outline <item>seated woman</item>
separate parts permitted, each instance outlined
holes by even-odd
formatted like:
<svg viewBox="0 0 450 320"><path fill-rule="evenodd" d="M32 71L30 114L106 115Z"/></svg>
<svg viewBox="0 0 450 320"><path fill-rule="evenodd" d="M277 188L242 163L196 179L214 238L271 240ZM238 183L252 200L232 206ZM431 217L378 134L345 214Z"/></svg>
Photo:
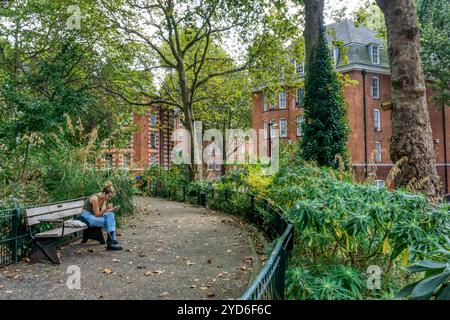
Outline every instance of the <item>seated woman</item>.
<svg viewBox="0 0 450 320"><path fill-rule="evenodd" d="M122 247L118 245L115 235L116 228L114 212L119 208L115 208L106 202L114 196L115 192L111 182L109 182L102 192L93 195L87 198L82 209L81 216L88 222L90 227L101 227L107 230L108 235L107 240L107 250L111 250L115 251L122 250Z"/></svg>

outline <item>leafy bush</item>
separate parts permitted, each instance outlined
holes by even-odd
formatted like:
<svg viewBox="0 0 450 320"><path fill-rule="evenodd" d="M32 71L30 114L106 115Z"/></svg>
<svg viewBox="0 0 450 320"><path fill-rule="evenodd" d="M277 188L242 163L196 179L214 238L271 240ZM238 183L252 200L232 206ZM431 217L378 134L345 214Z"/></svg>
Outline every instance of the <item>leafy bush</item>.
<svg viewBox="0 0 450 320"><path fill-rule="evenodd" d="M370 185L357 184L349 181L348 175L329 168L319 168L313 164L297 159L288 166L282 166L270 187L270 198L287 210L287 217L294 223L296 230L295 255L291 262L292 268L299 267L303 270L309 270L317 264L328 266L350 266L363 273L369 265L375 264L380 266L385 276L389 277L399 265L406 265L411 261L422 258L426 253L434 249L434 243L442 239L450 231L450 216L448 212L449 206L430 203L424 196L410 194L403 191L392 191ZM319 290L321 285L329 288L330 292L324 291L323 296L348 298L346 291L341 291L327 274L301 272L305 274L325 277L321 283L309 286L312 292L298 292L297 298L314 298L322 295L313 290ZM354 293L353 298L360 298Z"/></svg>

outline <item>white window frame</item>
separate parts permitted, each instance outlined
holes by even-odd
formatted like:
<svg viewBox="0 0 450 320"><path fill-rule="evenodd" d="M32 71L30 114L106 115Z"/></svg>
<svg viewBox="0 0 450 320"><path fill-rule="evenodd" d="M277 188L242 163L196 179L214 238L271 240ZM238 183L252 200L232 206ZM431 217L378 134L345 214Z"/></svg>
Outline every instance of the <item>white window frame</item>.
<svg viewBox="0 0 450 320"><path fill-rule="evenodd" d="M131 165L132 157L131 153L124 153L123 156L123 166L126 167ZM127 160L126 162L126 158L128 158Z"/></svg>
<svg viewBox="0 0 450 320"><path fill-rule="evenodd" d="M288 135L287 120L284 118L280 118L279 122L280 128L280 137L287 137ZM283 132L283 127L282 123L284 123L284 130Z"/></svg>
<svg viewBox="0 0 450 320"><path fill-rule="evenodd" d="M340 49L336 46L333 47L333 53L332 51L334 63L335 67L338 63L340 50L338 50Z"/></svg>
<svg viewBox="0 0 450 320"><path fill-rule="evenodd" d="M153 166L153 165L156 166L156 157L153 155L151 155L150 158L150 165Z"/></svg>
<svg viewBox="0 0 450 320"><path fill-rule="evenodd" d="M370 48L370 52L371 60L372 64L380 64L379 47L380 46L375 45L371 45Z"/></svg>
<svg viewBox="0 0 450 320"><path fill-rule="evenodd" d="M212 171L213 169L213 160L209 160L208 163L208 171Z"/></svg>
<svg viewBox="0 0 450 320"><path fill-rule="evenodd" d="M375 108L374 111L374 127L375 131L381 131L381 113L380 109Z"/></svg>
<svg viewBox="0 0 450 320"><path fill-rule="evenodd" d="M287 105L287 95L286 91L282 91L281 93L280 91L278 102L279 109L286 109Z"/></svg>
<svg viewBox="0 0 450 320"><path fill-rule="evenodd" d="M304 121L304 116L300 116L302 115L298 116L297 115L296 122L296 129L297 137L299 137L303 135L302 128L302 126L301 126Z"/></svg>
<svg viewBox="0 0 450 320"><path fill-rule="evenodd" d="M149 147L153 149L157 148L156 143L156 134L152 132L151 134L150 132L149 143ZM153 141L154 139L154 144L152 144L152 139ZM153 139L152 138L153 136Z"/></svg>
<svg viewBox="0 0 450 320"><path fill-rule="evenodd" d="M303 88L298 88L296 89L295 104L297 108L299 108L301 107L303 103L304 95L305 93ZM301 98L299 101L299 92L301 92Z"/></svg>
<svg viewBox="0 0 450 320"><path fill-rule="evenodd" d="M371 87L372 93L372 97L375 99L379 99L380 97L380 81L379 77L375 76L373 76L372 79L372 83ZM377 89L375 92L375 87L374 85L375 81L377 85L376 88Z"/></svg>
<svg viewBox="0 0 450 320"><path fill-rule="evenodd" d="M375 153L374 160L376 162L382 162L382 145L380 141L375 141L374 146Z"/></svg>
<svg viewBox="0 0 450 320"><path fill-rule="evenodd" d="M220 171L220 160L215 160L215 171Z"/></svg>
<svg viewBox="0 0 450 320"><path fill-rule="evenodd" d="M150 115L150 125L154 126L155 124L156 126L156 116L154 112L151 112Z"/></svg>
<svg viewBox="0 0 450 320"><path fill-rule="evenodd" d="M378 179L374 181L374 183L377 188L381 188L385 186L385 181L383 180Z"/></svg>
<svg viewBox="0 0 450 320"><path fill-rule="evenodd" d="M264 112L267 111L267 102L266 95L264 94L262 94L263 106L263 110Z"/></svg>
<svg viewBox="0 0 450 320"><path fill-rule="evenodd" d="M304 76L305 74L305 64L303 59L300 63L296 60L295 63L295 74L300 76Z"/></svg>

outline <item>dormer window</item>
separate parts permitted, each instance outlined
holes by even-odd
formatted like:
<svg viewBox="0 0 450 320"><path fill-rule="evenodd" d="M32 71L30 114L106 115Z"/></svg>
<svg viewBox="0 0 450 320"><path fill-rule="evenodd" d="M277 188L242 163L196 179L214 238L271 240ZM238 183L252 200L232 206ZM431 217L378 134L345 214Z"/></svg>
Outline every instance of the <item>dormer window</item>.
<svg viewBox="0 0 450 320"><path fill-rule="evenodd" d="M379 47L375 44L373 44L369 46L370 55L372 64L378 64L380 63L379 58Z"/></svg>
<svg viewBox="0 0 450 320"><path fill-rule="evenodd" d="M305 69L304 60L300 61L302 62L296 61L295 62L295 70L297 75L300 76L304 76L305 72Z"/></svg>
<svg viewBox="0 0 450 320"><path fill-rule="evenodd" d="M333 59L334 61L334 65L337 65L339 60L339 48L336 46L334 46L332 52Z"/></svg>

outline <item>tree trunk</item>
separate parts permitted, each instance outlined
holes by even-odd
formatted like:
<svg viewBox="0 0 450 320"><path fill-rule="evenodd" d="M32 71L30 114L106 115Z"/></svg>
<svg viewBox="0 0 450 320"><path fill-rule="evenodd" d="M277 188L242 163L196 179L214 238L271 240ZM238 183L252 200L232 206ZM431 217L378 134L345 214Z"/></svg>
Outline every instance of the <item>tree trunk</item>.
<svg viewBox="0 0 450 320"><path fill-rule="evenodd" d="M406 163L402 166L401 171L396 177L394 181L396 187L402 187L413 181L420 181L416 187L418 191L421 191L431 198L440 196L439 177L436 172L435 157L430 122L427 105L424 77L419 52L420 47L419 40L419 28L412 0L377 0L377 4L381 9L385 17L388 39L388 51L391 69L392 134L390 148L390 155L393 163L404 157L408 157Z"/></svg>
<svg viewBox="0 0 450 320"><path fill-rule="evenodd" d="M320 32L322 32L323 20L324 0L304 0L305 8L305 23L304 36L305 40L306 60L305 64L306 66L306 71L317 59L317 54L319 50L319 46Z"/></svg>

